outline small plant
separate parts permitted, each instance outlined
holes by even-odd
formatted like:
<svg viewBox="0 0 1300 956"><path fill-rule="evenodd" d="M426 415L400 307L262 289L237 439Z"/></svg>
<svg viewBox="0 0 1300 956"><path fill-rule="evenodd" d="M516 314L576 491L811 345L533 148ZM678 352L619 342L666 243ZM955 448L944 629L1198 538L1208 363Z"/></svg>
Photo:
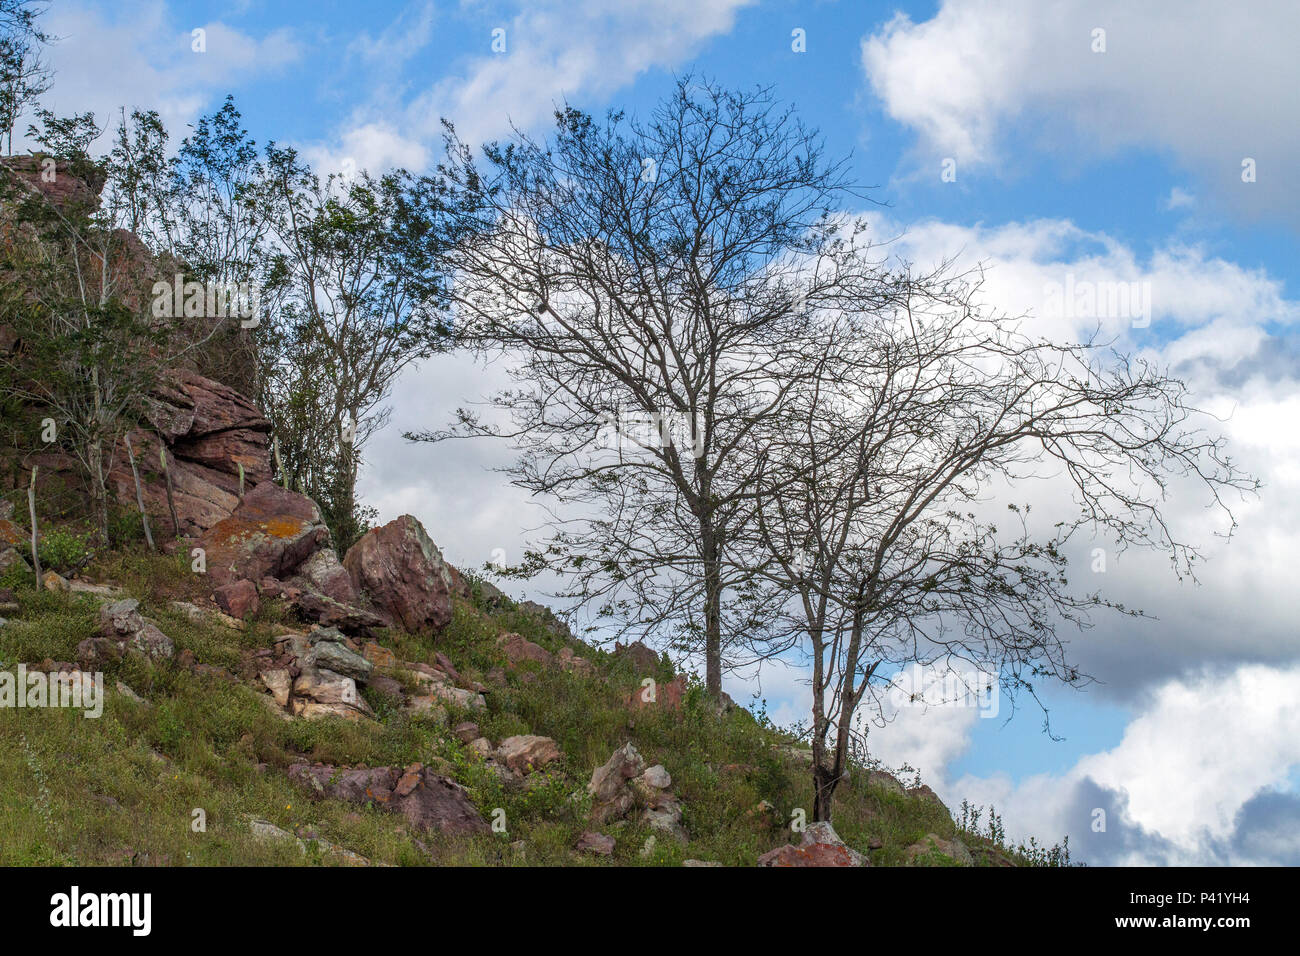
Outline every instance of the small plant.
<svg viewBox="0 0 1300 956"><path fill-rule="evenodd" d="M38 552L42 566L55 571L66 572L80 568L90 561L94 555L93 534L88 531L79 532L64 528L55 527L45 531L38 546Z"/></svg>

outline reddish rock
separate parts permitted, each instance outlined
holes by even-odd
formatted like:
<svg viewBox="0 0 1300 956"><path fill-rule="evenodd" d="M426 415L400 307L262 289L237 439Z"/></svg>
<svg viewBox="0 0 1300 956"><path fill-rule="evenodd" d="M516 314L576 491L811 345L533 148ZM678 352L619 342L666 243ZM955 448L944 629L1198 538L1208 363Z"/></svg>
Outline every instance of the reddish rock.
<svg viewBox="0 0 1300 956"><path fill-rule="evenodd" d="M213 596L216 603L222 611L238 619L247 620L256 614L260 606L257 589L251 580L244 579L217 588Z"/></svg>
<svg viewBox="0 0 1300 956"><path fill-rule="evenodd" d="M497 642L511 666L516 666L528 661L534 661L547 667L555 661L553 655L539 645L526 639L521 635L511 632L505 632L498 636Z"/></svg>
<svg viewBox="0 0 1300 956"><path fill-rule="evenodd" d="M173 531L159 456L160 443L166 449L180 534L202 533L227 517L239 506L239 471L243 469L245 493L272 478L269 448L270 425L252 401L231 388L186 369L176 369L169 372L146 400L145 416L151 429L138 429L130 435L141 476L146 508L155 519L155 527ZM121 499L134 500L134 479L124 453L115 460L108 479Z"/></svg>
<svg viewBox="0 0 1300 956"><path fill-rule="evenodd" d="M313 590L334 601L346 605L355 604L360 597L350 575L339 560L336 553L331 549L323 549L314 554L298 568L296 578L292 583L300 587Z"/></svg>
<svg viewBox="0 0 1300 956"><path fill-rule="evenodd" d="M658 672L660 663L660 655L639 640L626 645L616 643L613 652L614 656L630 662L635 673L641 676L654 674Z"/></svg>
<svg viewBox="0 0 1300 956"><path fill-rule="evenodd" d="M378 667L386 667L391 668L399 666L399 660L392 651L374 642L368 642L362 648L361 654L373 664Z"/></svg>
<svg viewBox="0 0 1300 956"><path fill-rule="evenodd" d="M682 708L687 689L686 679L680 676L666 683L655 683L652 696L650 687L639 687L629 695L625 702L628 707L635 709L650 707L662 707L675 712Z"/></svg>
<svg viewBox="0 0 1300 956"><path fill-rule="evenodd" d="M280 579L288 577L319 550L328 545L329 533L314 502L305 496L284 489L270 482L263 482L252 489L229 517L219 522L205 533L200 542L206 553L207 572L218 587L244 578L258 580L268 576Z"/></svg>
<svg viewBox="0 0 1300 956"><path fill-rule="evenodd" d="M359 804L372 803L387 805L393 795L393 791L398 779L396 772L387 767L347 769L329 765L300 763L291 765L288 769L289 778L303 786L315 795Z"/></svg>
<svg viewBox="0 0 1300 956"><path fill-rule="evenodd" d="M373 604L397 626L410 633L442 630L451 620L452 578L440 552L415 517L404 515L381 527L370 530L349 551L342 561L356 588L368 595Z"/></svg>
<svg viewBox="0 0 1300 956"><path fill-rule="evenodd" d="M819 822L808 825L798 846L788 844L770 851L759 857L757 865L761 867L857 867L870 865L866 858L850 848L838 837L830 823Z"/></svg>

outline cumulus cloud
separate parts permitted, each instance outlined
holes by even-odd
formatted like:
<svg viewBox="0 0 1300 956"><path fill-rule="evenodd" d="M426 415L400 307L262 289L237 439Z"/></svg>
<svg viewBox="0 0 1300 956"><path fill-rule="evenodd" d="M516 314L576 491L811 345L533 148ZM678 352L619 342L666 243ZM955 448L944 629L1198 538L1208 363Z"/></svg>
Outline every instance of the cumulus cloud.
<svg viewBox="0 0 1300 956"><path fill-rule="evenodd" d="M1006 776L983 778L967 776L940 787L948 799L997 806L1013 839L1068 834L1077 859L1108 865L1219 865L1295 863L1300 846L1294 836L1300 797L1287 789L1289 773L1300 764L1300 708L1295 704L1300 686L1300 668L1247 665L1228 671L1210 668L1185 679L1168 681L1153 691L1114 749L1083 757L1062 776L1036 775L1014 785Z"/></svg>
<svg viewBox="0 0 1300 956"><path fill-rule="evenodd" d="M112 124L122 108L156 109L173 135L181 132L213 99L258 77L279 71L301 58L303 48L290 28L281 28L257 38L219 21L186 23L176 19L161 0L138 0L103 8L65 1L51 6L44 26L60 40L49 47L47 56L55 71L55 84L42 103L59 115L93 111L100 124ZM195 52L195 29L203 30L203 52Z"/></svg>
<svg viewBox="0 0 1300 956"><path fill-rule="evenodd" d="M1247 216L1295 213L1300 207L1300 183L1291 173L1300 159L1300 101L1285 92L1300 86L1300 63L1294 55L1294 38L1300 30L1300 8L1286 0L1265 0L1245 6L1175 0L1134 4L1108 0L1056 0L1048 4L1019 0L945 0L933 18L918 23L899 13L862 41L862 63L870 86L888 116L917 130L927 165L937 157L953 157L961 167L1010 170L1022 166L1016 151L1036 148L1068 162L1133 149L1169 154L1224 205ZM1243 161L1254 160L1256 182L1243 183Z"/></svg>

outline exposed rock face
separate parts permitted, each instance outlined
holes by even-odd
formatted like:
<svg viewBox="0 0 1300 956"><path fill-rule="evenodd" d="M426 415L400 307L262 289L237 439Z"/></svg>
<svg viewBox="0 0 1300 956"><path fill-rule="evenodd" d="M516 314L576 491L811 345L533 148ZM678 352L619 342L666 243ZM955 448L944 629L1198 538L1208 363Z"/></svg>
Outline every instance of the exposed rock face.
<svg viewBox="0 0 1300 956"><path fill-rule="evenodd" d="M371 709L359 693L358 684L367 682L373 666L360 654L348 647L344 637L338 630L318 628L309 635L287 634L277 641L274 656L261 660L259 676L279 706L294 715L307 718L338 716L353 719L373 716Z"/></svg>
<svg viewBox="0 0 1300 956"><path fill-rule="evenodd" d="M829 822L816 822L808 825L798 846L790 844L777 848L760 856L757 865L761 867L847 867L870 866L869 861L859 853L848 847L838 836Z"/></svg>
<svg viewBox="0 0 1300 956"><path fill-rule="evenodd" d="M152 431L137 430L131 437L141 476L146 508L162 528L171 529L170 514L159 457L160 441L167 449L180 535L200 534L231 514L239 504L239 468L243 468L245 493L272 478L269 448L270 424L251 401L231 388L188 370L173 369L149 397L145 414ZM134 479L123 454L109 473L110 482L121 501L134 501Z"/></svg>
<svg viewBox="0 0 1300 956"><path fill-rule="evenodd" d="M456 783L419 764L414 764L400 772L390 767L351 769L342 769L320 764L295 764L289 767L289 776L317 795L360 804L372 803L402 815L414 829L425 832L436 831L452 835L474 835L491 833L490 829L468 798L466 791Z"/></svg>
<svg viewBox="0 0 1300 956"><path fill-rule="evenodd" d="M218 522L202 536L199 543L206 553L207 573L217 587L243 579L257 581L267 576L279 579L289 577L319 550L328 546L329 534L316 505L311 499L266 481L250 490L230 516Z"/></svg>
<svg viewBox="0 0 1300 956"><path fill-rule="evenodd" d="M677 677L670 681L656 684L652 687L641 687L632 692L627 699L627 706L635 710L650 707L661 707L674 711L682 709L688 685L683 677Z"/></svg>
<svg viewBox="0 0 1300 956"><path fill-rule="evenodd" d="M343 561L355 587L367 594L380 612L408 633L437 632L451 621L452 576L439 551L418 521L410 515L404 515L383 526L369 531L348 551Z"/></svg>
<svg viewBox="0 0 1300 956"><path fill-rule="evenodd" d="M641 641L636 641L626 645L616 643L613 653L616 657L628 660L638 675L650 675L658 672L660 661L659 655Z"/></svg>

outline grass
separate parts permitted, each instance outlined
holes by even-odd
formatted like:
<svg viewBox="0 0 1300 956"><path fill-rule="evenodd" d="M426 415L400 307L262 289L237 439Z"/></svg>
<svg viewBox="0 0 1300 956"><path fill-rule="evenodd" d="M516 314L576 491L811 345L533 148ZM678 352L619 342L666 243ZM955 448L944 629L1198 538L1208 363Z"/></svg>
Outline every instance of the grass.
<svg viewBox="0 0 1300 956"><path fill-rule="evenodd" d="M289 831L308 831L377 863L489 865L677 865L690 858L748 867L764 852L792 839L789 822L812 807L807 764L779 749L792 738L740 708L719 716L693 678L680 713L650 707L633 713L624 703L640 684L627 663L557 634L510 604L490 612L458 600L450 626L434 639L390 631L381 641L405 661L432 663L437 652L445 653L465 677L486 682L486 673L504 663L494 639L503 630L513 630L554 652L567 644L597 664L594 676L525 664L489 694L486 714L448 713L446 721L409 715L367 690L377 721L284 720L248 680L250 652L270 645L285 616L282 608L269 603L243 632L210 620L197 623L170 607L170 601L196 599L203 591L184 558L120 551L96 557L86 574L119 583L182 651L233 676L198 675L172 660L151 664L132 656L105 666L106 701L102 717L91 720L69 710L0 708L0 865L81 864L307 865L332 862L313 847L305 856L291 841L260 841L249 831L248 818L261 818ZM378 809L310 799L285 774L289 765L302 759L341 765L430 765L460 782L496 833L471 840L419 839L405 829L402 818ZM995 815L983 834L967 812L964 830L938 805L867 785L865 768L855 768L838 793L834 824L842 839L880 865L902 865L908 847L930 834L966 842L978 863L1059 864L1049 850L1004 848ZM616 823L602 829L617 840L612 861L580 856L571 848L588 825L586 784L594 768L630 739L650 764L663 763L682 803L689 844L658 834L651 852L642 854L652 830L637 823ZM74 659L76 644L95 632L98 599L36 591L30 581L15 580L21 613L0 630L2 667ZM508 788L448 728L472 718L495 744L511 734L534 733L554 738L565 756L522 788ZM119 680L147 700L143 706L112 690ZM943 854L927 853L918 864L951 863ZM776 807L766 816L755 809L762 800Z"/></svg>

